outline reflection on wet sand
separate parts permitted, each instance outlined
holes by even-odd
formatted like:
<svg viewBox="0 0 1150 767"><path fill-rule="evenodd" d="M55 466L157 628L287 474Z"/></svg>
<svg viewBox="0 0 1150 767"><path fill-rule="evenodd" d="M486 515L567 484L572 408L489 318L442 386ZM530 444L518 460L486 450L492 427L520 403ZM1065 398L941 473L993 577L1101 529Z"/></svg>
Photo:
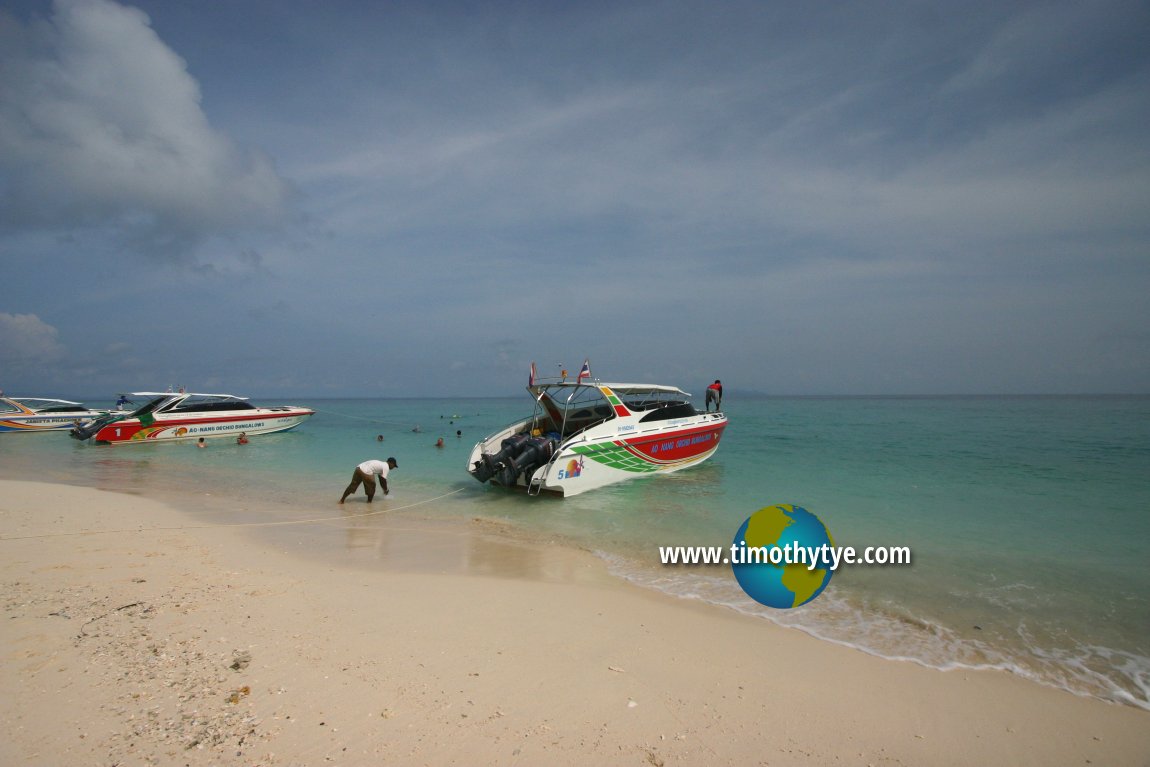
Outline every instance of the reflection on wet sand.
<svg viewBox="0 0 1150 767"><path fill-rule="evenodd" d="M489 516L518 517L527 499L499 493L475 493L470 482L430 503L419 497L335 506L326 478L282 484L236 470L234 451L194 451L183 445L110 447L82 445L65 437L52 446L34 438L19 442L19 450L0 440L0 475L90 486L102 490L157 498L189 514L187 527L220 526L234 527L255 546L270 547L340 567L372 568L421 573L450 573L565 582L598 582L608 577L598 559L584 551L565 547L555 531L525 531L521 525L496 521ZM559 512L561 503L547 504L549 499L530 499L532 515L544 507Z"/></svg>
<svg viewBox="0 0 1150 767"><path fill-rule="evenodd" d="M130 460L110 455L91 461L90 469L94 486L105 491L135 494L144 494L149 488L149 483L154 480L155 475L150 461L143 459Z"/></svg>
<svg viewBox="0 0 1150 767"><path fill-rule="evenodd" d="M342 524L344 534L342 542L346 559L358 566L380 567L393 571L439 573L464 573L496 577L568 582L596 577L587 572L587 556L543 541L521 540L509 536L523 535L504 525L484 520L436 520L383 513L367 517L361 515L346 514L342 523L330 522L331 526ZM340 558L334 552L323 550L325 545L335 545L335 536L309 536L307 553L321 556L328 561Z"/></svg>

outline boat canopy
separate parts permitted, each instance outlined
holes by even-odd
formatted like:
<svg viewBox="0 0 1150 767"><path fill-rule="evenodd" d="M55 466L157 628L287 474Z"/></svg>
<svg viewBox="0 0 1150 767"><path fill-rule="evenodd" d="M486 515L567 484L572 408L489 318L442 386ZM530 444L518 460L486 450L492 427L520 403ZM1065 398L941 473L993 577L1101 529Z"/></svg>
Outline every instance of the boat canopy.
<svg viewBox="0 0 1150 767"><path fill-rule="evenodd" d="M542 382L528 387L536 396L540 391L550 388L566 388L589 387L593 388L606 387L619 394L623 395L647 392L663 392L672 393L687 397L692 395L676 387L672 386L653 384L625 383L612 383L596 381L578 382L568 381L566 382Z"/></svg>
<svg viewBox="0 0 1150 767"><path fill-rule="evenodd" d="M215 394L184 392L172 392L130 392L131 396L148 397L200 397L223 398L237 400L247 400L247 397L240 397L229 394Z"/></svg>

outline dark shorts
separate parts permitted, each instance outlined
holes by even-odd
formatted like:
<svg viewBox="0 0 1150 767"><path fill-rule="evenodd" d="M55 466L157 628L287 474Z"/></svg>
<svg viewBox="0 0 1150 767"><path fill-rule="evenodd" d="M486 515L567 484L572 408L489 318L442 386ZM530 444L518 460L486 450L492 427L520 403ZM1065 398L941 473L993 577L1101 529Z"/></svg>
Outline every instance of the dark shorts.
<svg viewBox="0 0 1150 767"><path fill-rule="evenodd" d="M347 489L347 494L351 494L357 491L362 483L365 491L370 499L374 495L376 487L376 478L374 474L365 473L357 467L354 471L352 479Z"/></svg>

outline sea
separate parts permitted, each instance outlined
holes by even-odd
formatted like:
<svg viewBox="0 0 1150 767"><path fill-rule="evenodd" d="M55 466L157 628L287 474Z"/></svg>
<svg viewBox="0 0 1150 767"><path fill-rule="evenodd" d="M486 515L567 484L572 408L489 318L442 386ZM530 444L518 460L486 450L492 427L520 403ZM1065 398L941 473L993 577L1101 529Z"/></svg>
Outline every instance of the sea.
<svg viewBox="0 0 1150 767"><path fill-rule="evenodd" d="M1000 669L1077 694L1150 710L1150 396L792 397L739 398L729 392L723 403L730 424L715 456L703 465L671 475L646 477L569 498L536 497L479 484L465 472L467 456L477 440L531 412L530 398L488 399L300 399L257 403L309 405L317 414L292 432L255 437L244 447L219 439L204 451L187 444L96 446L79 443L64 434L0 434L0 477L76 484L161 497L234 499L232 506L212 505L215 523L244 519L245 507L273 508L305 536L309 521L365 508L361 495L342 508L336 503L356 464L370 458L397 458L390 497L374 506L422 520L485 520L510 534L566 543L596 553L615 577L686 600L706 602L881 657L941 669ZM822 595L797 609L781 610L762 606L742 593L728 566L660 565L659 546L729 546L742 521L761 508L778 504L799 505L821 518L839 546L908 546L911 565L841 566ZM338 545L316 547L325 557L344 557Z"/></svg>

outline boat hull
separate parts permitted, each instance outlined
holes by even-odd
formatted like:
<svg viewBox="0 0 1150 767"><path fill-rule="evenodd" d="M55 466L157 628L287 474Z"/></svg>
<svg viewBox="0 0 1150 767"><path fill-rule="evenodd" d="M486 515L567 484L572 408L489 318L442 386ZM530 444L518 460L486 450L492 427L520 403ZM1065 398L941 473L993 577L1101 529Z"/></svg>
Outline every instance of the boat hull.
<svg viewBox="0 0 1150 767"><path fill-rule="evenodd" d="M727 424L726 419L708 419L709 422L676 430L632 437L565 446L556 460L546 467L541 489L569 496L639 477L674 472L700 464L712 456L717 448Z"/></svg>
<svg viewBox="0 0 1150 767"><path fill-rule="evenodd" d="M542 490L561 493L567 497L639 477L670 473L698 465L712 456L717 448L727 424L726 419L720 417L704 423L675 430L611 440L605 440L565 445L556 460L539 470L545 472L541 478L531 478L540 482Z"/></svg>
<svg viewBox="0 0 1150 767"><path fill-rule="evenodd" d="M85 424L107 414L107 410L91 409L78 402L50 398L32 397L0 397L0 433L32 433L67 430L79 424Z"/></svg>
<svg viewBox="0 0 1150 767"><path fill-rule="evenodd" d="M104 414L103 412L89 412L83 413L8 416L0 419L0 433L33 433L68 430L74 427L77 423L85 423Z"/></svg>
<svg viewBox="0 0 1150 767"><path fill-rule="evenodd" d="M637 478L669 473L696 466L710 458L717 449L728 422L722 413L709 413L681 419L645 429L628 424L619 425L616 435L596 438L578 436L563 443L555 457L528 476L520 475L514 485L518 487L570 496ZM503 440L524 430L531 420L526 419L488 437L473 448L469 461L470 472L475 475L475 463L482 461L483 454L497 451Z"/></svg>
<svg viewBox="0 0 1150 767"><path fill-rule="evenodd" d="M94 434L89 441L97 443L120 444L135 444L231 437L244 433L250 436L284 431L294 428L315 413L305 408L283 407L260 410L243 411L232 414L221 413L206 417L202 415L170 416L157 417L152 424L145 425L135 418L115 421L106 425Z"/></svg>

